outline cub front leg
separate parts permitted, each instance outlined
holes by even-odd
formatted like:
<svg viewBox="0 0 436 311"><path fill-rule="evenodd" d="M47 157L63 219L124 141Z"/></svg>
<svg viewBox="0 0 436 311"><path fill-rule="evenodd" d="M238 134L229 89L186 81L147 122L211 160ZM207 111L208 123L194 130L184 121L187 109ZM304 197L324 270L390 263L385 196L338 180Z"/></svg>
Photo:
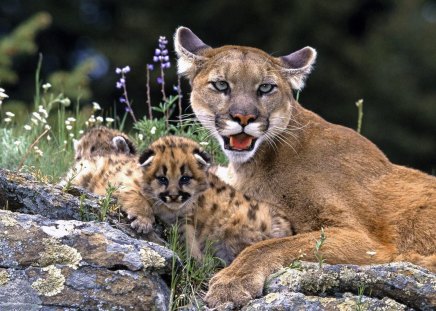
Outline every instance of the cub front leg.
<svg viewBox="0 0 436 311"><path fill-rule="evenodd" d="M265 280L270 274L284 266L289 265L303 253L303 260L312 261L317 261L314 252L315 243L320 237L320 232L311 232L294 236L263 241L248 247L235 259L231 265L217 273L209 282L209 288L205 300L211 308L227 302L232 302L236 306L243 306L250 300L262 295L263 288ZM342 229L333 228L325 230L326 241L320 251L327 263L332 264L344 263L361 264L366 264L386 262L392 260L392 256L386 247L375 242L366 235L351 229ZM376 252L368 255L367 251Z"/></svg>
<svg viewBox="0 0 436 311"><path fill-rule="evenodd" d="M200 246L197 238L196 235L195 227L191 224L186 224L181 227L182 231L184 231L184 238L186 242L186 244L187 250L194 259L198 262L202 262L203 258L203 254L200 248Z"/></svg>
<svg viewBox="0 0 436 311"><path fill-rule="evenodd" d="M152 231L155 220L153 212L151 203L140 191L131 189L120 189L116 194L122 210L127 214L128 219L133 220L130 226L140 233L148 233Z"/></svg>

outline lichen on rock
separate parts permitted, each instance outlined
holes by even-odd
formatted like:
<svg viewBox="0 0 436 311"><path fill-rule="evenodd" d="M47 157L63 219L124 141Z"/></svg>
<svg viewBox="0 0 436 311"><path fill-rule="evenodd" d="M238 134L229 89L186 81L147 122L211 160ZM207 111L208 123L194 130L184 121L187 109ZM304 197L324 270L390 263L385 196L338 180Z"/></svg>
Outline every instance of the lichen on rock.
<svg viewBox="0 0 436 311"><path fill-rule="evenodd" d="M14 218L9 215L9 213L13 214L11 213L13 212L9 212L5 211L5 213L1 215L0 216L0 222L6 227L11 227L17 225L18 223Z"/></svg>
<svg viewBox="0 0 436 311"><path fill-rule="evenodd" d="M144 269L155 268L157 269L165 267L165 259L158 253L152 249L150 248L141 248L140 250L140 254Z"/></svg>
<svg viewBox="0 0 436 311"><path fill-rule="evenodd" d="M0 286L2 286L8 283L9 281L9 274L7 270L0 269Z"/></svg>
<svg viewBox="0 0 436 311"><path fill-rule="evenodd" d="M74 248L67 245L62 244L57 240L53 238L46 238L42 241L45 246L45 252L41 256L39 263L43 267L55 264L61 264L66 265L76 270L82 258L81 254Z"/></svg>
<svg viewBox="0 0 436 311"><path fill-rule="evenodd" d="M65 278L62 274L62 270L53 265L48 266L42 269L42 270L47 272L47 276L45 278L41 278L32 283L32 287L41 295L50 297L60 293L64 288Z"/></svg>

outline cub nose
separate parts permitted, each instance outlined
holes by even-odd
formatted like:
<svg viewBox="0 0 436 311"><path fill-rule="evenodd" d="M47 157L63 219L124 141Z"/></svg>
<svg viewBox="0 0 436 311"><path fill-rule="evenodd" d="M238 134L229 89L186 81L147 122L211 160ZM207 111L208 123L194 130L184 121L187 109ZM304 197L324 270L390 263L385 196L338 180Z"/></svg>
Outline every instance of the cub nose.
<svg viewBox="0 0 436 311"><path fill-rule="evenodd" d="M238 113L236 114L231 114L232 119L240 124L240 125L245 126L254 121L257 119L257 115L251 114L242 114Z"/></svg>
<svg viewBox="0 0 436 311"><path fill-rule="evenodd" d="M171 201L176 201L178 199L179 195L177 194L173 195L175 194L171 194L169 195L168 195Z"/></svg>

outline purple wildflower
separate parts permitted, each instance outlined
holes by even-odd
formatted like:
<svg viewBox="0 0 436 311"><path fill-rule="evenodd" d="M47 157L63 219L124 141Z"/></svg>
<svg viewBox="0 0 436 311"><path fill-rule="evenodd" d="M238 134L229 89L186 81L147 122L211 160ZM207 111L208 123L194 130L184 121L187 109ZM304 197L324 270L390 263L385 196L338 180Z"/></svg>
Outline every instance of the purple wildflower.
<svg viewBox="0 0 436 311"><path fill-rule="evenodd" d="M153 71L154 69L154 65L152 64L147 64L147 66L148 70Z"/></svg>
<svg viewBox="0 0 436 311"><path fill-rule="evenodd" d="M162 77L157 77L157 82L158 84L162 84L163 82L163 81Z"/></svg>
<svg viewBox="0 0 436 311"><path fill-rule="evenodd" d="M155 51L153 58L153 61L157 63L159 62L161 66L162 69L169 68L170 68L170 61L169 59L167 47L168 41L165 36L161 36L158 41L158 44L159 48L156 48Z"/></svg>

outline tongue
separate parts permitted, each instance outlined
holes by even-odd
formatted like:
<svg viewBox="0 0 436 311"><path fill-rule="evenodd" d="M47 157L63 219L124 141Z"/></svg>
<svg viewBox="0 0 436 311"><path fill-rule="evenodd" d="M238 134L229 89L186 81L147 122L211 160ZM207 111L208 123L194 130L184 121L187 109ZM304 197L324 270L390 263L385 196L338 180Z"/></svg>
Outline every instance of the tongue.
<svg viewBox="0 0 436 311"><path fill-rule="evenodd" d="M245 150L250 148L253 138L253 137L248 135L244 133L241 133L241 134L230 136L230 145L233 149L240 150Z"/></svg>

